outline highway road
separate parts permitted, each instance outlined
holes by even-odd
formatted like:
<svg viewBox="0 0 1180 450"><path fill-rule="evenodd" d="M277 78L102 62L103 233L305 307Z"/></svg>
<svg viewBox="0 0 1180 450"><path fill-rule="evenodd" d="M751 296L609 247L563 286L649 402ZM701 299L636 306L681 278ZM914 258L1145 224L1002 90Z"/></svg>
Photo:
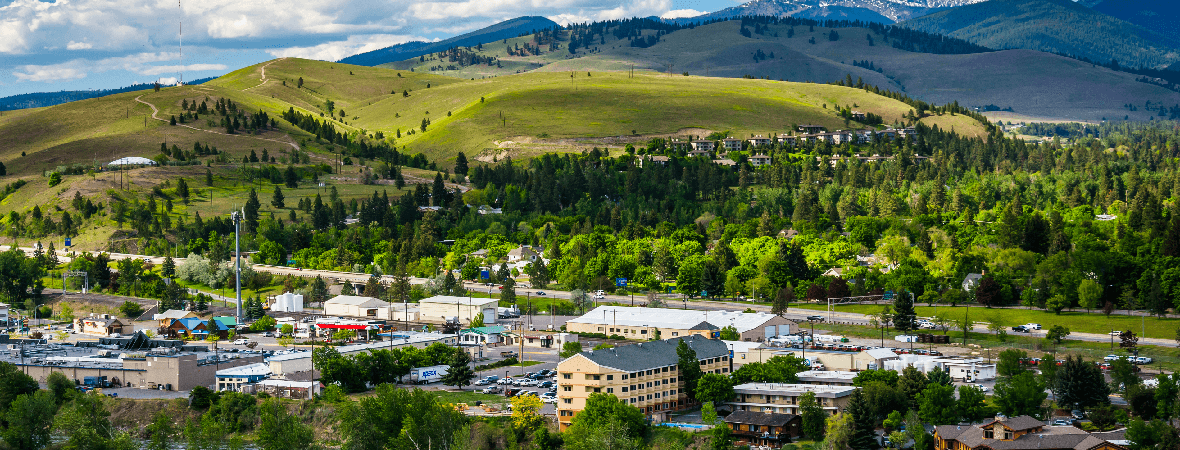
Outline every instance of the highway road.
<svg viewBox="0 0 1180 450"><path fill-rule="evenodd" d="M316 270L257 264L253 264L253 270L278 275L287 275L305 277L319 277L338 282L348 281L357 284L364 284L370 279L371 274L321 270ZM746 302L732 301L692 300L677 296L661 296L671 309L678 305L686 309L703 310L741 310L750 309L760 312L770 312L770 306ZM802 321L809 315L823 315L825 320L856 325L869 325L871 317L865 314L832 311L828 312L805 309L788 310L784 317ZM646 297L625 295L607 295L598 302L610 303L629 304L633 301L637 305L647 302ZM1100 334L1073 332L1066 339L1093 342L1110 342L1111 336L1104 334ZM162 264L165 257L118 253L108 253L112 259L136 258L150 261L154 264ZM1140 345L1153 345L1169 347L1179 347L1175 340L1151 338L1139 338ZM471 291L494 293L498 288L481 283L463 282L463 287ZM544 289L545 298L571 299L571 293L567 291ZM972 333L992 333L985 322L976 322L973 326ZM517 296L535 295L537 290L521 286L517 290ZM411 285L423 285L430 279L426 278L410 277ZM58 258L65 262L70 261L70 252L57 250ZM1028 333L1032 336L1044 337L1048 327L1046 323L1044 329ZM384 283L389 284L395 280L390 274L380 277ZM20 247L27 255L32 255L35 250L31 247ZM174 260L178 265L185 258L175 258ZM0 249L8 250L11 246L0 246Z"/></svg>

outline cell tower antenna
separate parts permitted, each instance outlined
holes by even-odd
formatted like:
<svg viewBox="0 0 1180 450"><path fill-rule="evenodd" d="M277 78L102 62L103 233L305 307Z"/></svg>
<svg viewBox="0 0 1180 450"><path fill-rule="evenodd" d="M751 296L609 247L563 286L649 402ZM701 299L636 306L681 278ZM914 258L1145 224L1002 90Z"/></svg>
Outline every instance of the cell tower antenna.
<svg viewBox="0 0 1180 450"><path fill-rule="evenodd" d="M179 23L179 35L180 57L180 67L179 76L177 82L178 86L183 84L183 71L184 67L183 60L183 10L181 0L178 0L178 8L180 11L181 15Z"/></svg>

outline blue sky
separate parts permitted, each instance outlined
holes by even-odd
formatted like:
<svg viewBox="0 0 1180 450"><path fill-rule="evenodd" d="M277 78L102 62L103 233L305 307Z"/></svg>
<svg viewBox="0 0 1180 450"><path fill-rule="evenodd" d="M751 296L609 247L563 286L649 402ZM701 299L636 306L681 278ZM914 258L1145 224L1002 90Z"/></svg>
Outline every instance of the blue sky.
<svg viewBox="0 0 1180 450"><path fill-rule="evenodd" d="M443 39L523 15L543 15L561 23L651 16L686 17L739 4L739 0L617 0L605 2L593 0L411 0L378 2L361 0L61 0L51 2L34 0L0 0L0 97L33 92L115 88L140 82L188 80L221 75L238 68L283 56L331 60L408 41ZM177 30L183 22L184 42L182 60Z"/></svg>

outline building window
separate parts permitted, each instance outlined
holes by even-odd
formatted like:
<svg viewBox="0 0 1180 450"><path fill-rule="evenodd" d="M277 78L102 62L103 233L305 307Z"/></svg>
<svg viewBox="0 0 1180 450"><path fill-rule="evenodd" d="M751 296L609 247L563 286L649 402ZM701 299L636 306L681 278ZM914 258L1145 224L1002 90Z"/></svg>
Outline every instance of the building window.
<svg viewBox="0 0 1180 450"><path fill-rule="evenodd" d="M652 382L647 382L645 386L649 388L652 387Z"/></svg>
<svg viewBox="0 0 1180 450"><path fill-rule="evenodd" d="M985 439L993 439L994 437L993 430L989 429L985 429L983 433Z"/></svg>
<svg viewBox="0 0 1180 450"><path fill-rule="evenodd" d="M628 392L628 388L627 386L623 386L621 392L624 393Z"/></svg>
<svg viewBox="0 0 1180 450"><path fill-rule="evenodd" d="M662 367L662 372L667 372L671 369L668 367L664 367L663 369Z"/></svg>
<svg viewBox="0 0 1180 450"><path fill-rule="evenodd" d="M606 378L608 381L612 381L614 377L613 375L607 375Z"/></svg>
<svg viewBox="0 0 1180 450"><path fill-rule="evenodd" d="M606 392L608 393L612 393L614 392L613 388L607 388Z"/></svg>
<svg viewBox="0 0 1180 450"><path fill-rule="evenodd" d="M621 380L627 380L628 378L628 374L622 374L621 376Z"/></svg>
<svg viewBox="0 0 1180 450"><path fill-rule="evenodd" d="M564 404L570 404L572 403L572 399L570 398L564 398L563 400L562 398Z"/></svg>
<svg viewBox="0 0 1180 450"><path fill-rule="evenodd" d="M594 389L593 387L593 392L598 393L599 393L601 392L601 388L595 387Z"/></svg>
<svg viewBox="0 0 1180 450"><path fill-rule="evenodd" d="M597 327L597 331L603 331L604 328L602 327Z"/></svg>
<svg viewBox="0 0 1180 450"><path fill-rule="evenodd" d="M569 392L572 391L572 386L566 385L567 386L563 386L563 391Z"/></svg>
<svg viewBox="0 0 1180 450"><path fill-rule="evenodd" d="M678 332L672 332L672 336L678 336Z"/></svg>
<svg viewBox="0 0 1180 450"><path fill-rule="evenodd" d="M601 378L601 376L599 375L593 375L593 380L600 380Z"/></svg>
<svg viewBox="0 0 1180 450"><path fill-rule="evenodd" d="M564 373L566 374L563 374L563 379L571 379L572 377L572 375L568 373Z"/></svg>
<svg viewBox="0 0 1180 450"><path fill-rule="evenodd" d="M639 334L648 334L648 330L641 330L641 333Z"/></svg>

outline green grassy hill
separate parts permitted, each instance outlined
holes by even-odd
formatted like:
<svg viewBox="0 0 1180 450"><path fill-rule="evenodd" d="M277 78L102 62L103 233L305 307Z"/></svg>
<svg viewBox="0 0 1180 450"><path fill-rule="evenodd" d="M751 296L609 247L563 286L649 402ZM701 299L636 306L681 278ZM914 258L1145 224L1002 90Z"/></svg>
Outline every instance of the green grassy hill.
<svg viewBox="0 0 1180 450"><path fill-rule="evenodd" d="M611 33L593 38L599 42L570 54L563 46L549 52L545 45L539 55L506 56L505 47L535 42L535 36L517 38L471 51L481 56L498 58L499 65L478 65L458 67L454 70L436 70L454 64L444 58L405 61L389 66L422 73L433 73L465 78L491 77L523 71L557 72L642 69L675 73L738 78L748 76L778 80L826 82L851 78L937 104L956 102L967 106L1010 108L1018 115L1046 120L1077 120L1092 121L1121 119L1148 120L1156 112L1140 108L1131 112L1124 105L1142 105L1148 101L1170 105L1180 104L1180 93L1155 85L1136 81L1137 76L1042 52L1027 50L1010 50L963 54L934 54L899 49L900 42L868 28L831 28L770 24L760 34L742 35L740 21L725 21L677 31L662 36L659 43L647 48L631 47L627 39L616 39ZM828 38L833 30L839 37L835 42ZM859 66L871 61L874 70ZM754 59L759 52L767 58Z"/></svg>
<svg viewBox="0 0 1180 450"><path fill-rule="evenodd" d="M1079 56L1105 64L1113 59L1132 67L1163 68L1180 60L1180 42L1068 0L992 0L985 2L955 8L906 21L902 25L913 29L952 36L995 49L1028 49Z"/></svg>
<svg viewBox="0 0 1180 450"><path fill-rule="evenodd" d="M335 104L333 122L338 130L375 137L377 132L409 153L423 152L431 159L448 160L461 150L474 155L491 148L494 152L577 151L593 146L622 148L614 141L677 133L680 129L694 129L698 135L727 129L739 136L787 131L793 123L820 123L836 129L845 127L834 108L837 104L879 114L892 124L910 109L905 104L860 90L823 85L637 72L632 79L626 72L543 72L469 80L440 75L295 59L281 59L241 69L204 85L127 93L35 110L10 112L0 118L0 158L14 175L28 175L76 163L103 163L125 156L156 156L161 142L190 149L196 141L228 152L231 162L252 151L286 151L297 147L324 161L331 146L317 143L309 134L286 123L278 115L291 108L319 116L329 99ZM277 121L278 129L255 135L226 135L214 116L203 117L179 127L150 119L153 104L163 119L180 114L182 102L214 102L224 97L250 113L264 111ZM420 130L423 118L432 122L425 133Z"/></svg>

